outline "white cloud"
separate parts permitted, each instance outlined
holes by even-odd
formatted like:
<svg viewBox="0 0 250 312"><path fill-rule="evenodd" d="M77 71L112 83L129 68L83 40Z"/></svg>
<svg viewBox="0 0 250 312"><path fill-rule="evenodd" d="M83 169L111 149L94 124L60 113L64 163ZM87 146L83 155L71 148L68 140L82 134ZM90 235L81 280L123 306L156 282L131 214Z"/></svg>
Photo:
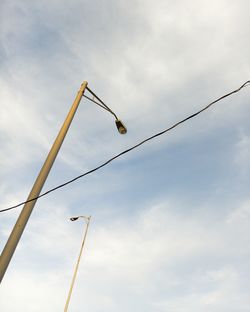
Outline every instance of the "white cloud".
<svg viewBox="0 0 250 312"><path fill-rule="evenodd" d="M237 166L240 170L241 174L245 177L247 177L249 173L249 168L250 148L250 138L247 134L242 131L241 132L238 141L235 146L235 162Z"/></svg>

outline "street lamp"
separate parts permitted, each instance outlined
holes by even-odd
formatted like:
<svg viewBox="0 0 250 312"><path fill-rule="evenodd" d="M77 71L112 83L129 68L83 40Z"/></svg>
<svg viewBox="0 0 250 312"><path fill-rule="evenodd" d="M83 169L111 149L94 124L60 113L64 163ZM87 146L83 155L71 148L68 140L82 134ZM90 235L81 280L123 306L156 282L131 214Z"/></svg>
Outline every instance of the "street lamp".
<svg viewBox="0 0 250 312"><path fill-rule="evenodd" d="M0 282L1 282L10 262L19 241L35 205L38 197L46 180L49 173L58 153L72 121L81 99L83 96L87 98L101 107L110 113L115 117L115 122L119 133L124 134L128 131L127 130L123 123L119 120L116 114L100 99L96 96L92 90L88 88L88 84L85 80L81 85L81 86L69 112L63 124L61 129L58 134L45 161L43 166L40 171L24 206L11 233L7 242L2 252L0 259ZM85 95L84 94L85 90L87 90L91 93L93 97L92 99ZM99 102L95 101L96 98Z"/></svg>
<svg viewBox="0 0 250 312"><path fill-rule="evenodd" d="M86 238L90 221L91 217L90 215L89 217L83 216L77 216L79 217L74 217L70 218L71 221L75 221L79 219L79 218L83 218L86 222L86 227L84 233L83 239L81 245L80 251L75 268L71 284L70 288L66 302L64 309L64 312L67 312L72 292L76 277L80 261L82 253Z"/></svg>

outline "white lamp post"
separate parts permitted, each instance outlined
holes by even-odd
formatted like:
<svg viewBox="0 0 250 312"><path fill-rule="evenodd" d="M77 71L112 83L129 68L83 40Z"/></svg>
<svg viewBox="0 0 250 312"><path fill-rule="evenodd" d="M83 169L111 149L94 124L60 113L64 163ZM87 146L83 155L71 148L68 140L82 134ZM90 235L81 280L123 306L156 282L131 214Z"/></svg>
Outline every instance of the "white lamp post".
<svg viewBox="0 0 250 312"><path fill-rule="evenodd" d="M90 215L89 217L83 216L79 216L77 217L73 217L69 219L72 221L74 221L80 219L78 218L83 218L86 222L86 227L84 231L84 234L83 239L81 245L80 251L75 268L71 284L66 302L64 309L64 312L67 312L72 292L76 277L80 261L82 253L86 238L90 221L91 217Z"/></svg>

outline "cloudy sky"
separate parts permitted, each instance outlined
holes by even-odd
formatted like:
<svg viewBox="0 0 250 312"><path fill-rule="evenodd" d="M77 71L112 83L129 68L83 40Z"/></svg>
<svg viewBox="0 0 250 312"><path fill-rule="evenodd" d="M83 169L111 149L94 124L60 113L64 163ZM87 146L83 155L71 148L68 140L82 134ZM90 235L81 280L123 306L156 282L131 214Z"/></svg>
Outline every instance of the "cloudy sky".
<svg viewBox="0 0 250 312"><path fill-rule="evenodd" d="M84 221L69 222L69 217L77 215L92 215L86 243L70 305L68 311L111 312L124 311L153 312L249 312L250 298L250 192L250 142L249 105L250 89L246 87L240 92L220 102L214 107L170 132L121 157L106 167L41 199L37 203L2 283L0 297L0 312L20 312L63 311L84 229ZM216 0L206 1L162 0L112 1L91 0L56 0L32 1L2 0L0 6L0 174L0 209L5 208L25 200L82 81L87 80L91 89L109 105L124 122L129 130L125 137L117 133L112 116L91 102L83 99L59 154L43 190L48 190L100 164L115 155L193 113L218 97L237 88L250 78L250 55L249 0ZM19 208L0 214L0 243L2 249L21 210Z"/></svg>

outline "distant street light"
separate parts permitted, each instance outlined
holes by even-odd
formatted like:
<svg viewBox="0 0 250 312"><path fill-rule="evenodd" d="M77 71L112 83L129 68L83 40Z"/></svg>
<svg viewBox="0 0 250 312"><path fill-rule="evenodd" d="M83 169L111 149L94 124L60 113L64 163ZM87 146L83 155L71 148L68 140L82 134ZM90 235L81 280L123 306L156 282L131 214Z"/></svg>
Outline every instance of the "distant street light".
<svg viewBox="0 0 250 312"><path fill-rule="evenodd" d="M101 107L110 113L115 117L115 122L119 133L124 134L128 131L127 130L123 123L119 120L116 114L100 99L95 95L93 91L89 89L87 81L84 81L81 86L69 112L55 141L43 165L24 206L10 235L8 240L2 252L0 259L0 282L1 282L10 262L16 248L27 223L45 182L58 153L72 121L81 99L83 96L87 98ZM93 95L93 99L90 98L84 95L85 90L87 90ZM94 101L96 98L99 102Z"/></svg>
<svg viewBox="0 0 250 312"><path fill-rule="evenodd" d="M91 217L90 215L89 217L83 216L77 216L79 217L74 217L70 218L71 221L75 221L79 219L79 218L83 218L86 222L86 228L84 232L83 240L82 241L79 255L77 261L73 276L70 288L66 302L64 310L64 312L67 312L72 292L76 277L80 261L82 253L86 238L89 225Z"/></svg>

